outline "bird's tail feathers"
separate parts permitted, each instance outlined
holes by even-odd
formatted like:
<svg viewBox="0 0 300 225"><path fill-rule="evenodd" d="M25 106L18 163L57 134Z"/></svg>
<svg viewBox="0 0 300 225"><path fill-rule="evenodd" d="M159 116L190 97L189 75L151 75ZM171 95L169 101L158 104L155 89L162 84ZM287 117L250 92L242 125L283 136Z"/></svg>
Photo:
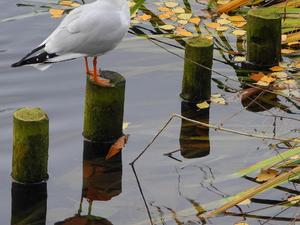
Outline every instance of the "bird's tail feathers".
<svg viewBox="0 0 300 225"><path fill-rule="evenodd" d="M44 49L45 45L41 45L28 54L19 61L11 65L13 67L17 67L25 65L31 65L41 70L45 70L41 68L43 68L47 69L49 66L47 62L47 60L57 56L55 53L50 54L45 51ZM40 64L42 63L47 63L44 65Z"/></svg>

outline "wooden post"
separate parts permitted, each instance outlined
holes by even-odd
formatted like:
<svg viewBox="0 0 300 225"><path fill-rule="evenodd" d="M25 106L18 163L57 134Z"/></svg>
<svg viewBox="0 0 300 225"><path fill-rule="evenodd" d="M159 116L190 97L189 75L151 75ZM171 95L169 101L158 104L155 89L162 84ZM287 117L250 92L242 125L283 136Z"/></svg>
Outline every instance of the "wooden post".
<svg viewBox="0 0 300 225"><path fill-rule="evenodd" d="M122 135L123 114L124 110L125 81L125 78L119 74L115 72L109 71L102 71L101 74L103 77L109 79L114 86L112 87L103 87L98 85L91 79L87 78L86 89L85 103L83 136L87 139L94 142L113 142Z"/></svg>
<svg viewBox="0 0 300 225"><path fill-rule="evenodd" d="M260 9L253 9L248 11L247 22L247 60L250 65L261 68L269 68L278 64L281 58L281 16L277 9L266 9L262 8Z"/></svg>
<svg viewBox="0 0 300 225"><path fill-rule="evenodd" d="M13 149L12 172L12 176L16 181L26 183L35 183L43 181L47 179L48 177L47 169L48 165L48 154L49 132L49 122L47 114L39 108L30 108L26 107L18 110L14 112L13 117L14 128L13 131Z"/></svg>
<svg viewBox="0 0 300 225"><path fill-rule="evenodd" d="M14 182L12 183L11 194L11 225L23 224L27 224L46 225L47 200L47 183L43 182L35 184L25 184Z"/></svg>
<svg viewBox="0 0 300 225"><path fill-rule="evenodd" d="M179 137L181 155L186 158L198 158L206 156L210 153L210 151L209 128L198 125L182 119L181 123L180 138ZM200 110L192 103L184 102L184 100L181 104L181 115L191 119L206 123L209 123L209 108Z"/></svg>
<svg viewBox="0 0 300 225"><path fill-rule="evenodd" d="M199 36L187 40L186 43L185 55L184 72L182 84L182 89L181 96L184 100L192 102L196 102L209 99L211 92L211 72L213 56L213 41L205 37ZM205 66L204 69L201 65Z"/></svg>

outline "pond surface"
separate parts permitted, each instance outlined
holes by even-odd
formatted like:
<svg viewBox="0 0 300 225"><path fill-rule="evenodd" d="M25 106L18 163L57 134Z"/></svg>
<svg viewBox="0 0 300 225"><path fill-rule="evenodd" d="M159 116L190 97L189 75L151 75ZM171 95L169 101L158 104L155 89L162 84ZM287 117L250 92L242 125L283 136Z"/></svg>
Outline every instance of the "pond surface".
<svg viewBox="0 0 300 225"><path fill-rule="evenodd" d="M29 214L32 218L36 218L37 222L32 224L57 224L77 214L80 207L81 197L84 190L83 169L84 161L90 161L83 157L84 140L82 136L84 95L86 78L82 59L57 64L42 73L30 67L10 68L10 64L18 60L44 40L51 31L58 25L59 21L51 18L48 14L7 22L0 24L0 141L1 145L0 170L1 185L0 190L0 224L26 224L26 218L20 223L14 222L23 209L28 209L31 200L41 203L42 212ZM129 164L151 140L173 113L181 113L182 101L180 97L183 68L183 60L165 51L148 40L128 34L126 38L118 48L101 58L101 69L115 71L126 77L126 92L124 122L131 123L123 132L131 135L126 146L111 165L100 162L100 167L107 168L108 174L100 175L100 187L107 196L94 201L92 205L91 214L106 219L98 220L98 224L130 225L150 224L145 206L132 169ZM212 209L216 206L214 202L225 196L237 193L255 184L243 178L228 180L225 176L277 153L269 149L269 145L276 142L231 134L210 129L201 130L208 138L199 144L205 146L195 158L186 158L181 155L179 140L182 120L175 118L149 149L135 164L137 174L155 224L201 224L197 214L198 205L203 205L208 209ZM23 190L12 183L11 174L12 142L12 115L15 110L25 106L39 106L47 112L50 120L49 179L46 184L35 189ZM299 128L299 121L276 118L267 112L253 112L245 110L241 102L239 94L226 92L217 86L216 82L212 82L212 93L221 93L229 104L223 105L214 104L198 118L213 124L223 123L225 127L250 133L259 133L263 132L267 135L285 135L288 131ZM0 19L33 12L30 8L16 7L17 0L0 1L1 14ZM220 52L215 50L213 68L231 78L238 80L236 73L230 65L225 64ZM269 109L273 114L297 118L299 111L282 97L281 103L286 104L294 114L289 114L277 108ZM243 217L221 216L210 220L211 224L233 224ZM279 199L287 194L281 191L265 192L261 197L265 199ZM212 77L240 89L241 84L229 81L213 73ZM87 215L89 206L87 200L83 198L81 216ZM262 212L262 215L274 216L280 207ZM292 218L299 211L296 207L283 215ZM261 224L257 218L247 218L248 224ZM183 55L183 50L168 47L175 53ZM272 221L267 224L289 224L285 221ZM109 186L114 181L110 191L103 186ZM173 151L172 157L163 155ZM235 207L232 211L239 213ZM26 199L25 195L33 196Z"/></svg>

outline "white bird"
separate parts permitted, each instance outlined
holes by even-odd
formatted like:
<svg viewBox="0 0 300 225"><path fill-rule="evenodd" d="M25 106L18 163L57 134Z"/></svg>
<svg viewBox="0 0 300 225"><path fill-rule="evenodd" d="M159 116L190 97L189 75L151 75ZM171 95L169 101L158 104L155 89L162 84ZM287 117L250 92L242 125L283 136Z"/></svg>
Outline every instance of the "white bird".
<svg viewBox="0 0 300 225"><path fill-rule="evenodd" d="M45 41L41 43L38 47L28 54L18 62L11 65L13 67L17 67L25 65L31 65L41 70L45 70L53 63L64 61L80 57L84 57L87 75L93 76L92 78L97 83L103 86L109 86L109 80L101 78L100 72L97 68L97 56L100 56L116 47L126 34L128 32L130 21L130 16L128 4L126 0L97 0L94 2L83 5L73 10L64 18L60 24L50 35ZM88 57L93 57L93 70L89 71Z"/></svg>

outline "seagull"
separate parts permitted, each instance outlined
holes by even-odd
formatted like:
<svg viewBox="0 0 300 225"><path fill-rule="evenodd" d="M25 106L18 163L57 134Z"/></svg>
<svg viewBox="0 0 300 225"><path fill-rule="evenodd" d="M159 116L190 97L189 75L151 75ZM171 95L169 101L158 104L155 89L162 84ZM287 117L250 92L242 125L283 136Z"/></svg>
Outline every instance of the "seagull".
<svg viewBox="0 0 300 225"><path fill-rule="evenodd" d="M82 5L79 7L74 9L64 18L56 29L51 33L49 37L36 48L19 61L11 65L13 67L17 67L25 65L30 65L40 70L44 70L51 66L54 63L74 59L80 57L84 57L84 59L86 74L98 84L102 86L111 86L110 81L101 77L100 70L97 69L97 57L100 56L113 49L120 43L128 31L130 23L130 16L128 4L126 0L97 0L91 3ZM93 70L89 69L88 57L93 57Z"/></svg>

